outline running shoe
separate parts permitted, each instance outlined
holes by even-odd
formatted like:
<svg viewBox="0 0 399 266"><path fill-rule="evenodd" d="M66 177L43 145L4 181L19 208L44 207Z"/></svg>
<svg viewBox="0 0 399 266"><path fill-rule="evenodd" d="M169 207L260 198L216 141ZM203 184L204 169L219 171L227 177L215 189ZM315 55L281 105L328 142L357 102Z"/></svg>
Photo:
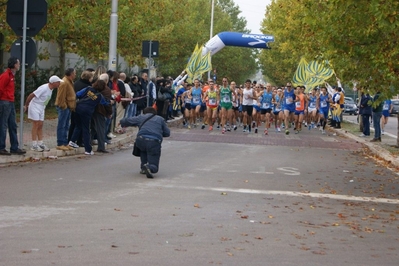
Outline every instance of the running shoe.
<svg viewBox="0 0 399 266"><path fill-rule="evenodd" d="M308 130L311 130L312 126L310 125L308 125Z"/></svg>
<svg viewBox="0 0 399 266"><path fill-rule="evenodd" d="M205 128L205 124L202 124L201 129L204 129Z"/></svg>
<svg viewBox="0 0 399 266"><path fill-rule="evenodd" d="M264 131L265 136L266 135L268 135L268 130L266 128Z"/></svg>
<svg viewBox="0 0 399 266"><path fill-rule="evenodd" d="M213 130L213 126L209 126L209 131L212 131Z"/></svg>
<svg viewBox="0 0 399 266"><path fill-rule="evenodd" d="M289 135L290 131L287 129L285 132L286 135Z"/></svg>
<svg viewBox="0 0 399 266"><path fill-rule="evenodd" d="M280 132L281 132L281 128L279 127L277 127L277 131Z"/></svg>
<svg viewBox="0 0 399 266"><path fill-rule="evenodd" d="M254 133L256 133L257 135L258 131L258 127L257 129L256 127Z"/></svg>
<svg viewBox="0 0 399 266"><path fill-rule="evenodd" d="M219 131L220 129L220 125L218 123L217 128Z"/></svg>
<svg viewBox="0 0 399 266"><path fill-rule="evenodd" d="M50 147L49 149L45 144L41 144L37 145L42 149L44 150L42 151L50 151Z"/></svg>
<svg viewBox="0 0 399 266"><path fill-rule="evenodd" d="M79 148L79 144L78 146L75 142L70 141L68 145L73 148Z"/></svg>
<svg viewBox="0 0 399 266"><path fill-rule="evenodd" d="M296 129L295 134L299 134L299 130L297 130Z"/></svg>
<svg viewBox="0 0 399 266"><path fill-rule="evenodd" d="M93 151L89 152L85 151L85 155L94 155L94 152Z"/></svg>
<svg viewBox="0 0 399 266"><path fill-rule="evenodd" d="M237 130L237 126L235 125L234 124L233 130L236 131Z"/></svg>
<svg viewBox="0 0 399 266"><path fill-rule="evenodd" d="M41 149L39 145L32 145L31 148L32 151L41 152L43 151L42 147Z"/></svg>
<svg viewBox="0 0 399 266"><path fill-rule="evenodd" d="M381 133L383 136L385 132L384 131L383 129L381 132Z"/></svg>
<svg viewBox="0 0 399 266"><path fill-rule="evenodd" d="M244 126L243 128L243 132L246 132L247 130L247 126Z"/></svg>
<svg viewBox="0 0 399 266"><path fill-rule="evenodd" d="M226 129L229 133L231 130L231 128L229 127Z"/></svg>
<svg viewBox="0 0 399 266"><path fill-rule="evenodd" d="M227 131L226 130L224 127L222 130L222 134L223 134Z"/></svg>
<svg viewBox="0 0 399 266"><path fill-rule="evenodd" d="M326 133L325 130L322 130L322 134L325 134Z"/></svg>
<svg viewBox="0 0 399 266"><path fill-rule="evenodd" d="M191 125L187 125L189 126L186 128L191 129Z"/></svg>

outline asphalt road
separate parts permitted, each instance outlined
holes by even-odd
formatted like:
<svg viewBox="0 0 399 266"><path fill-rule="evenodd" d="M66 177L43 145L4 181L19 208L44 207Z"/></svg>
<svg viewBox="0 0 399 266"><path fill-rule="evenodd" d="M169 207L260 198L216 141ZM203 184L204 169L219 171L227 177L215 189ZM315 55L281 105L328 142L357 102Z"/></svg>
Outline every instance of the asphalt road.
<svg viewBox="0 0 399 266"><path fill-rule="evenodd" d="M19 164L0 168L0 265L399 265L399 221L399 176L366 155L358 144L335 136L320 136L319 131L303 132L297 137L274 134L268 136L246 135L241 132L234 132L237 143L228 143L228 136L196 130L173 129L172 138L164 140L160 170L153 180L139 174L139 160L131 156L131 147L126 147L107 155L84 156L33 163ZM336 147L324 144L336 143Z"/></svg>

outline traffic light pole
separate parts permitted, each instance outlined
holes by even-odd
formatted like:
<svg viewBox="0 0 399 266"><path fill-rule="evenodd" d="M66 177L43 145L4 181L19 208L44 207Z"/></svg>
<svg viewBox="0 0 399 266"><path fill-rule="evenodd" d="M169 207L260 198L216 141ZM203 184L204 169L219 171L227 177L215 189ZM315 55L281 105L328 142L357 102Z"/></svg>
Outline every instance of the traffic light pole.
<svg viewBox="0 0 399 266"><path fill-rule="evenodd" d="M27 0L24 0L23 22L23 33L22 52L21 73L21 83L20 104L20 132L19 139L20 137L19 144L22 149L23 147L23 138L24 116L24 111L25 87L25 83L26 55L27 25L27 13L28 5Z"/></svg>

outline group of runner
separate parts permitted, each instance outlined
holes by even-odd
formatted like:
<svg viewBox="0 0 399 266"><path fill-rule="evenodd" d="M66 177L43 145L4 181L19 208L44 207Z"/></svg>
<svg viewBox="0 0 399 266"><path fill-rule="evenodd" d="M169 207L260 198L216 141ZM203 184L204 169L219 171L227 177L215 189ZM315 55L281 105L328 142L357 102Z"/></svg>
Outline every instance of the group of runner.
<svg viewBox="0 0 399 266"><path fill-rule="evenodd" d="M264 122L264 134L268 135L273 122L276 133L281 131L285 127L285 133L289 135L291 126L293 126L296 135L301 131L303 122L307 126L309 130L318 126L324 135L327 122L330 105L333 101L326 88L314 89L309 93L305 93L305 86L299 86L294 88L291 83L287 83L286 86L279 87L273 86L269 83L264 85L247 79L244 85L239 86L233 81L229 83L227 78L223 77L221 85L216 84L212 79L202 85L198 79L194 80L194 84L189 84L185 83L183 92L178 95L181 108L184 118L183 124L190 129L196 126L202 120L201 128L205 129L206 125L211 132L215 124L222 129L222 135L228 131L237 130L238 126L243 126L243 132L256 133Z"/></svg>

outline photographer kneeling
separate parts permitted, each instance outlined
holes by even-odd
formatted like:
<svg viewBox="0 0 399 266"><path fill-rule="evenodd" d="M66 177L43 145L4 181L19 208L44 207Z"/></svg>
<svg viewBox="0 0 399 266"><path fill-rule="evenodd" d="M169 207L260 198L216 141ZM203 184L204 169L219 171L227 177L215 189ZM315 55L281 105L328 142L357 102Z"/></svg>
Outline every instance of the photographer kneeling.
<svg viewBox="0 0 399 266"><path fill-rule="evenodd" d="M159 164L161 153L161 144L163 140L163 137L170 137L170 131L162 117L156 115L156 110L151 107L146 107L143 111L143 115L121 119L120 123L122 127L135 126L139 127L135 144L140 151L141 167L140 174L146 174L147 178L153 178L153 173L157 173L159 169Z"/></svg>

